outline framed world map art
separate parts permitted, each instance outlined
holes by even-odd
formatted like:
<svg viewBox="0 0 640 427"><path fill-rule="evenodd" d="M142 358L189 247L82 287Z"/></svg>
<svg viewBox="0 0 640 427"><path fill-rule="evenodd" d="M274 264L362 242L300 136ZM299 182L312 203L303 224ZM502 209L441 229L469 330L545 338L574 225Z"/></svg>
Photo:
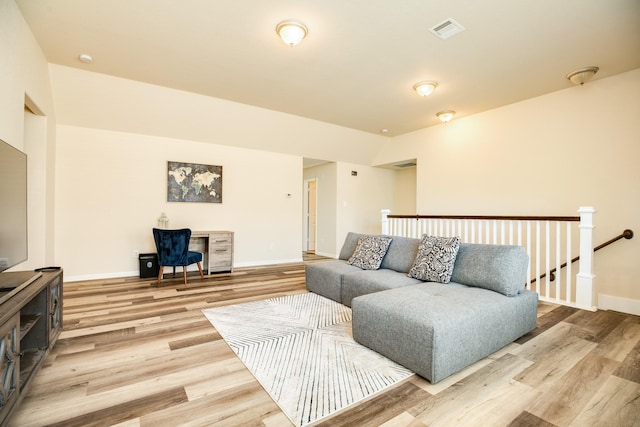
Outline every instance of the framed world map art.
<svg viewBox="0 0 640 427"><path fill-rule="evenodd" d="M168 161L168 169L167 202L193 202L216 203L222 203L222 166L175 162Z"/></svg>

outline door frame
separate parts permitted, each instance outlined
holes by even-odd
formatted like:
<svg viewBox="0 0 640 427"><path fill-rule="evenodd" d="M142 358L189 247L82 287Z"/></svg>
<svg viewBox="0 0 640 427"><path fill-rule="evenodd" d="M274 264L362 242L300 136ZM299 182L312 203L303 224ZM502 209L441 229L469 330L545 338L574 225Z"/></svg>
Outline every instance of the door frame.
<svg viewBox="0 0 640 427"><path fill-rule="evenodd" d="M317 247L317 210L318 212L317 199L318 185L317 178L304 179L303 224L303 239L302 244L303 252L312 251L316 251ZM315 209L314 216L316 220L313 226L313 231L315 236L313 248L309 248L310 225L309 221L310 215L309 207L310 208L309 200L310 194L310 183L313 182L315 186L315 190L313 193L315 199L314 201Z"/></svg>

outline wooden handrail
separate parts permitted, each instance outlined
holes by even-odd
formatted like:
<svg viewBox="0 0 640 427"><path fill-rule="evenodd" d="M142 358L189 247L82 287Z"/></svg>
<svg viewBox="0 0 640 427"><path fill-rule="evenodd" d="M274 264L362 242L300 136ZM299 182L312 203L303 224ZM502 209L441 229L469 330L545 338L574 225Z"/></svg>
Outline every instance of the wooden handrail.
<svg viewBox="0 0 640 427"><path fill-rule="evenodd" d="M628 239L633 238L634 234L631 229L625 229L621 234L599 245L594 248L594 252L595 252L623 238ZM550 281L555 281L555 273L558 269L554 268L549 271ZM571 260L571 263L578 261L581 257L577 256ZM568 263L564 262L560 267L560 269L566 267ZM546 272L540 276L540 279L546 277ZM536 278L533 278L530 283L533 284L536 280Z"/></svg>
<svg viewBox="0 0 640 427"><path fill-rule="evenodd" d="M580 216L489 216L467 215L387 215L387 218L392 219L444 219L467 220L510 220L533 221L567 221L580 222Z"/></svg>

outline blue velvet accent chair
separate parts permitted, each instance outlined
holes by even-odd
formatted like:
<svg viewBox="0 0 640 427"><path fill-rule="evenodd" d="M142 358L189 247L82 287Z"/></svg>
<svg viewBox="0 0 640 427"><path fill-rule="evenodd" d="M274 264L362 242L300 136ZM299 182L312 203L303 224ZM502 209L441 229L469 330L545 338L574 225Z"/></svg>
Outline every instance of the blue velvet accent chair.
<svg viewBox="0 0 640 427"><path fill-rule="evenodd" d="M171 230L153 228L153 234L157 251L159 268L158 283L160 285L163 275L164 266L172 266L175 277L175 266L183 266L183 271L184 283L187 284L187 266L196 263L198 267L201 277L204 277L201 263L203 259L202 253L190 251L188 250L191 234L191 230L187 228L183 229Z"/></svg>

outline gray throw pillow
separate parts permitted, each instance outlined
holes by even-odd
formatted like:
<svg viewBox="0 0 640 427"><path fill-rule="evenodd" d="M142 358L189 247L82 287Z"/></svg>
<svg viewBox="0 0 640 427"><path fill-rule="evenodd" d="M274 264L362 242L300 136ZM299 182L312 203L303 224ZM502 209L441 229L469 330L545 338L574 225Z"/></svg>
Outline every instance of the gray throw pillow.
<svg viewBox="0 0 640 427"><path fill-rule="evenodd" d="M429 236L425 234L422 238L415 260L408 274L409 276L420 280L443 283L449 283L453 270L460 243L460 237L445 237Z"/></svg>
<svg viewBox="0 0 640 427"><path fill-rule="evenodd" d="M359 238L357 245L352 255L347 262L351 265L367 270L378 270L393 238L386 236L364 236Z"/></svg>

